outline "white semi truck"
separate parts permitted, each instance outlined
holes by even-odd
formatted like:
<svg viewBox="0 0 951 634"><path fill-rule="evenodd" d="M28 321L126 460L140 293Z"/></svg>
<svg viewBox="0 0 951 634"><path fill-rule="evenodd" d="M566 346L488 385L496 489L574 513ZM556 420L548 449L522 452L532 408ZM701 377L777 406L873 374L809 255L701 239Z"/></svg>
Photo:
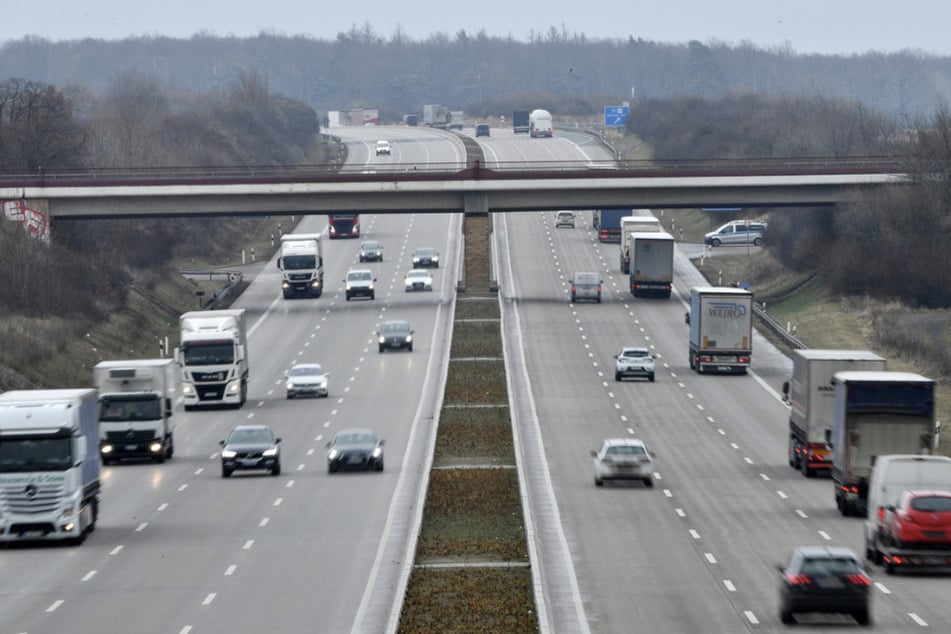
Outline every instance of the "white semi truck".
<svg viewBox="0 0 951 634"><path fill-rule="evenodd" d="M239 408L246 402L249 375L248 348L245 309L229 309L225 310L191 311L180 316L180 343L175 352L175 359L182 372L182 389L185 409L190 410L199 407L224 405Z"/></svg>
<svg viewBox="0 0 951 634"><path fill-rule="evenodd" d="M813 477L817 471L829 471L832 465L831 454L826 444L827 430L832 430L835 407L835 390L833 382L834 373L842 371L880 371L886 369L886 359L870 351L850 350L794 350L792 354L793 368L791 379L783 384L784 399L790 406L788 453L788 463L807 477Z"/></svg>
<svg viewBox="0 0 951 634"><path fill-rule="evenodd" d="M621 237L619 263L621 272L625 274L630 274L630 237L633 232L659 232L664 231L659 219L650 214L650 210L632 210L636 212L643 212L647 215L636 215L623 217L620 221Z"/></svg>
<svg viewBox="0 0 951 634"><path fill-rule="evenodd" d="M935 419L934 380L913 373L884 371L846 371L834 373L835 395L835 407L833 427L829 441L832 447L832 466L831 471L836 505L843 516L865 514L868 499L869 482L878 457L895 454L932 454L936 434Z"/></svg>
<svg viewBox="0 0 951 634"><path fill-rule="evenodd" d="M323 289L323 268L321 234L302 234L286 234L281 237L281 245L280 254L277 260L277 265L281 273L283 297L286 299L299 296L308 297L321 297Z"/></svg>
<svg viewBox="0 0 951 634"><path fill-rule="evenodd" d="M177 419L174 415L176 404L181 401L181 372L173 359L143 359L99 362L93 369L93 383L99 392L99 446L102 462L106 464L124 458L148 458L161 463L174 456L174 430Z"/></svg>
<svg viewBox="0 0 951 634"><path fill-rule="evenodd" d="M667 232L634 232L629 235L630 251L629 281L631 294L635 297L649 296L667 298L671 296L673 273L674 238Z"/></svg>
<svg viewBox="0 0 951 634"><path fill-rule="evenodd" d="M708 371L746 374L750 366L752 353L752 293L744 289L729 287L693 287L691 291L691 309L687 316L689 327L689 367L701 374Z"/></svg>
<svg viewBox="0 0 951 634"><path fill-rule="evenodd" d="M0 395L0 542L36 540L65 540L78 546L95 527L100 503L100 466L97 429L97 391L93 389L11 390Z"/></svg>

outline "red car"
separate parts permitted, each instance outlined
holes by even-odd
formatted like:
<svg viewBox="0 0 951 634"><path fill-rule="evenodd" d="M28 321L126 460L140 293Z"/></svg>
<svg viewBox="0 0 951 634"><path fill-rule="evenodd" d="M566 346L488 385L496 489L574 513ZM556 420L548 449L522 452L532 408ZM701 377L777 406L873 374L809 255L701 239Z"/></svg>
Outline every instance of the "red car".
<svg viewBox="0 0 951 634"><path fill-rule="evenodd" d="M944 544L951 542L951 491L909 490L902 493L892 512L888 527L889 538L898 547L911 544L915 545Z"/></svg>

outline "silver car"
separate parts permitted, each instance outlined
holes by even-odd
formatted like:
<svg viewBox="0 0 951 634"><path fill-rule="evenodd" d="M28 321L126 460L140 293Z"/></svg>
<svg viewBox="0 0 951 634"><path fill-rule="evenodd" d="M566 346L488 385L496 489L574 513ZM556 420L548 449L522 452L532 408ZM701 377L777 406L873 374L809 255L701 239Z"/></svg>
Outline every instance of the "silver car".
<svg viewBox="0 0 951 634"><path fill-rule="evenodd" d="M620 382L623 378L630 377L644 377L653 382L655 379L655 367L654 354L653 356L647 347L624 347L615 357L615 380Z"/></svg>
<svg viewBox="0 0 951 634"><path fill-rule="evenodd" d="M297 363L285 375L286 398L290 399L300 396L308 396L327 397L329 393L328 386L329 373L325 371L319 363Z"/></svg>
<svg viewBox="0 0 951 634"><path fill-rule="evenodd" d="M555 214L555 228L566 227L574 228L576 218L574 212L569 210L570 211L560 211Z"/></svg>
<svg viewBox="0 0 951 634"><path fill-rule="evenodd" d="M601 303L602 286L603 282L597 273L589 272L577 272L571 279L571 301L575 302L582 299L592 300Z"/></svg>
<svg viewBox="0 0 951 634"><path fill-rule="evenodd" d="M647 487L653 487L653 474L654 470L653 453L649 451L641 440L630 438L615 438L604 440L600 450L591 452L594 462L595 474L594 478L596 486L603 486L605 480L639 480Z"/></svg>
<svg viewBox="0 0 951 634"><path fill-rule="evenodd" d="M722 245L747 245L760 246L763 242L767 223L742 220L737 220L726 223L713 232L705 234L704 244L714 247L718 247Z"/></svg>

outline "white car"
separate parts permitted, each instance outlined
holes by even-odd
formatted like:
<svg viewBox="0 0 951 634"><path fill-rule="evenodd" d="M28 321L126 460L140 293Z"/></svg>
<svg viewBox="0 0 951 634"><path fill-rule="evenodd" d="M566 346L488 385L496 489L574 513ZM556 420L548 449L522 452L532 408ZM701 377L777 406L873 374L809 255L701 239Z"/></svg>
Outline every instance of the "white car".
<svg viewBox="0 0 951 634"><path fill-rule="evenodd" d="M641 376L646 378L652 383L655 379L655 366L654 355L645 347L623 347L619 354L615 355L615 381L621 381L624 377Z"/></svg>
<svg viewBox="0 0 951 634"><path fill-rule="evenodd" d="M408 292L422 290L429 291L433 291L433 278L430 272L425 269L413 269L406 274L404 281L405 291Z"/></svg>
<svg viewBox="0 0 951 634"><path fill-rule="evenodd" d="M641 480L646 487L652 487L654 467L653 455L641 440L630 438L605 439L599 451L591 451L594 462L595 474L594 478L596 486L603 486L605 480Z"/></svg>
<svg viewBox="0 0 951 634"><path fill-rule="evenodd" d="M375 291L374 284L378 279L373 277L372 271L365 269L351 269L344 280L346 301L359 296L367 297L372 300L375 298Z"/></svg>
<svg viewBox="0 0 951 634"><path fill-rule="evenodd" d="M311 395L325 398L329 395L328 384L329 373L325 371L319 363L297 363L285 375L286 398L290 399L304 395Z"/></svg>
<svg viewBox="0 0 951 634"><path fill-rule="evenodd" d="M391 156L391 146L389 141L383 140L378 140L375 147L376 156L384 155Z"/></svg>

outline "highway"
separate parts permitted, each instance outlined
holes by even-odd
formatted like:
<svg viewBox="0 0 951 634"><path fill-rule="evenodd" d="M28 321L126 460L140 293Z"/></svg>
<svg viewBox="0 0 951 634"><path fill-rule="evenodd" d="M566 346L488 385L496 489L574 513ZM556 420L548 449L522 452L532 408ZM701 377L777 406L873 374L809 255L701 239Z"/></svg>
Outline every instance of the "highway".
<svg viewBox="0 0 951 634"><path fill-rule="evenodd" d="M97 529L82 546L18 545L0 551L0 632L189 634L226 632L381 632L394 613L393 593L406 561L404 546L429 445L437 384L444 370L462 219L440 214L362 215L364 235L385 243L383 263L357 263L358 240L324 240L327 290L321 299L282 300L274 261L265 266L236 304L249 310L251 379L248 403L241 409L179 413L175 458L164 464L128 463L104 467L103 505ZM578 621L556 619L553 631L574 633L779 631L777 565L794 545L829 543L862 550L860 520L838 516L828 478L806 479L786 465L787 409L777 397L790 363L759 336L754 341L754 372L749 376L698 376L688 370L684 296L701 279L682 254L676 259L676 294L669 300L633 300L617 267L617 246L596 243L589 212L582 212L576 229L554 229L551 213L519 213L496 218L498 273L509 332L520 344L513 367L529 390L515 395L520 439L543 448L542 459L524 467L534 473L544 470L556 513L537 529L543 553L566 551L542 567L568 580L566 596L553 597L552 611L577 614ZM889 576L873 567L875 629L885 632L951 631L950 577L929 575ZM446 133L418 128L345 128L350 164L363 171L390 162L463 162L463 145ZM269 423L282 438L282 476L240 474L221 479L218 442L231 426L249 421ZM590 454L606 436L642 437L656 454L658 484L595 487ZM536 140L495 128L481 143L488 161L604 159L590 137L577 133ZM324 444L336 430L350 426L372 426L386 441L385 472L327 475ZM295 361L321 361L331 372L329 399L284 400L283 373ZM613 382L612 355L624 344L649 344L659 356L657 381ZM432 293L404 294L401 281L416 246L435 246L446 264L434 272L436 287ZM417 332L414 352L377 353L373 330L386 318L408 318ZM575 270L600 271L605 282L604 304L571 305L566 281ZM342 279L350 267L372 269L378 277L377 299L344 301ZM845 617L816 617L811 632L841 631ZM299 231L322 231L327 218L315 215L302 221ZM393 157L375 157L372 147L382 137L393 143Z"/></svg>

